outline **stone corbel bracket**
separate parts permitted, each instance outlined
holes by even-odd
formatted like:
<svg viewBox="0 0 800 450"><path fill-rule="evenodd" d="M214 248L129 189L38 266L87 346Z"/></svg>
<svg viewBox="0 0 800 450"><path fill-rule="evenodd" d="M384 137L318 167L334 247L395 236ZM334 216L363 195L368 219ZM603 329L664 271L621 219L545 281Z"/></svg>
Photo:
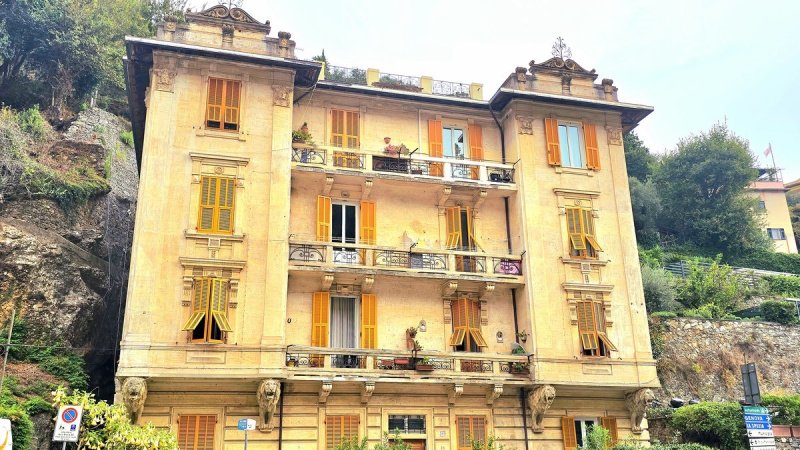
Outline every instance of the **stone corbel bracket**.
<svg viewBox="0 0 800 450"><path fill-rule="evenodd" d="M375 281L374 275L370 274L366 274L368 275L365 275L362 283L362 292L366 293L370 293L371 292L374 285L374 281Z"/></svg>
<svg viewBox="0 0 800 450"><path fill-rule="evenodd" d="M458 280L447 280L442 286L442 295L444 298L448 298L452 297L455 293L458 287Z"/></svg>
<svg viewBox="0 0 800 450"><path fill-rule="evenodd" d="M367 178L364 183L364 186L362 198L365 200L369 199L370 194L374 184L373 179L369 178Z"/></svg>
<svg viewBox="0 0 800 450"><path fill-rule="evenodd" d="M259 430L263 432L270 432L274 429L273 418L278 406L281 394L281 386L280 381L273 379L264 379L258 385L256 393L259 411Z"/></svg>
<svg viewBox="0 0 800 450"><path fill-rule="evenodd" d="M503 392L503 384L494 384L488 391L486 395L486 401L487 405L493 405L494 400L495 400L501 396Z"/></svg>
<svg viewBox="0 0 800 450"><path fill-rule="evenodd" d="M327 399L330 394L332 390L332 381L328 380L322 381L319 393L319 403L326 403Z"/></svg>
<svg viewBox="0 0 800 450"><path fill-rule="evenodd" d="M652 390L648 388L643 388L626 394L625 399L626 406L631 415L631 432L635 434L641 434L643 430L642 423L645 416L645 412L649 404L655 400L655 396Z"/></svg>
<svg viewBox="0 0 800 450"><path fill-rule="evenodd" d="M455 404L457 398L459 398L463 393L464 387L463 383L454 383L450 388L448 395L448 401L451 405Z"/></svg>
<svg viewBox="0 0 800 450"><path fill-rule="evenodd" d="M325 181L325 183L323 187L322 194L325 196L329 196L333 186L334 182L334 177L332 176L326 176Z"/></svg>
<svg viewBox="0 0 800 450"><path fill-rule="evenodd" d="M361 395L361 404L367 404L374 392L375 388L375 381L368 381L363 384Z"/></svg>
<svg viewBox="0 0 800 450"><path fill-rule="evenodd" d="M446 203L450 196L452 192L452 188L450 186L446 186L442 188L442 190L438 195L437 204L439 208L444 208Z"/></svg>
<svg viewBox="0 0 800 450"><path fill-rule="evenodd" d="M324 273L322 276L321 281L322 287L322 291L326 291L330 290L331 287L334 280L334 274L332 273Z"/></svg>

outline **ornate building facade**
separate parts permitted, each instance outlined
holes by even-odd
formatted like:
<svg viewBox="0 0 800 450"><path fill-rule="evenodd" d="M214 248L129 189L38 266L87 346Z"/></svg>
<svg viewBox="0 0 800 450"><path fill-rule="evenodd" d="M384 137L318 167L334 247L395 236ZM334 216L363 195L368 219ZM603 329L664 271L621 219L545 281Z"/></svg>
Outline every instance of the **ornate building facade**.
<svg viewBox="0 0 800 450"><path fill-rule="evenodd" d="M126 78L141 179L118 381L118 399L129 404L133 418L175 431L183 449L239 448L245 436L236 426L241 418L258 418L259 430L249 434L249 448L329 450L346 438L368 439L370 447L395 431L415 449L462 450L491 436L511 448L575 448L584 442L588 428L601 423L616 439L648 440L643 410L658 383L650 345L621 135L653 111L651 107L620 102L613 82L560 57L516 69L487 101L481 86L334 67L294 58L295 43L286 31L270 37L270 23L259 23L242 10L216 6L200 13L189 13L185 24L168 17L154 38L127 38Z"/></svg>

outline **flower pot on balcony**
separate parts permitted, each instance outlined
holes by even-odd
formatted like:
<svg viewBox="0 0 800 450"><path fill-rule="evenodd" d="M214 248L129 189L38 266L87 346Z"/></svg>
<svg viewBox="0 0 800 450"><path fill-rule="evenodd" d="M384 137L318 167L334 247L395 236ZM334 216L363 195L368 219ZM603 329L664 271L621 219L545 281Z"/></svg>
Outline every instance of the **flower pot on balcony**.
<svg viewBox="0 0 800 450"><path fill-rule="evenodd" d="M297 363L297 360L295 359L290 359L286 361L287 368L288 367L296 367Z"/></svg>
<svg viewBox="0 0 800 450"><path fill-rule="evenodd" d="M409 363L409 358L394 358L394 364L397 365L408 365Z"/></svg>
<svg viewBox="0 0 800 450"><path fill-rule="evenodd" d="M426 363L417 363L415 367L416 370L422 372L430 372L434 370L434 368L432 364Z"/></svg>
<svg viewBox="0 0 800 450"><path fill-rule="evenodd" d="M528 368L516 368L512 367L511 369L511 373L514 374L530 374L530 369Z"/></svg>
<svg viewBox="0 0 800 450"><path fill-rule="evenodd" d="M800 438L800 426L791 426L791 429L793 437L798 438Z"/></svg>

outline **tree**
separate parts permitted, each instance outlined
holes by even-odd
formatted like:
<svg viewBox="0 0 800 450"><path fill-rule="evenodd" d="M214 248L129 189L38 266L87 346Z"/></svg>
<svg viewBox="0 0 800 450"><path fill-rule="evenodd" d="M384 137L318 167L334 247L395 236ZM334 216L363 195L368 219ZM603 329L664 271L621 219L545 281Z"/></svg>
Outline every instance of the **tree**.
<svg viewBox="0 0 800 450"><path fill-rule="evenodd" d="M703 267L694 262L690 262L690 273L685 279L681 280L678 290L678 300L688 308L700 309L706 312L714 319L724 318L740 308L748 294L749 290L743 280L735 273L731 267L720 263L720 254L708 267Z"/></svg>
<svg viewBox="0 0 800 450"><path fill-rule="evenodd" d="M636 232L637 240L640 245L650 246L658 243L658 235L657 220L662 210L661 201L654 183L650 180L643 182L636 178L631 177L629 180L629 185L632 207L635 228Z"/></svg>
<svg viewBox="0 0 800 450"><path fill-rule="evenodd" d="M745 193L746 189L757 177L754 158L750 151L748 142L732 132L724 124L716 124L707 132L691 136L680 141L676 149L663 157L655 181L663 208L659 226L674 233L684 242L715 251L733 255L740 254L750 250L771 248L766 235L762 232L756 210L756 200Z"/></svg>
<svg viewBox="0 0 800 450"><path fill-rule="evenodd" d="M633 177L643 182L647 180L652 174L657 161L655 156L651 154L649 149L634 131L632 131L624 134L623 139L625 157L626 165L629 177Z"/></svg>

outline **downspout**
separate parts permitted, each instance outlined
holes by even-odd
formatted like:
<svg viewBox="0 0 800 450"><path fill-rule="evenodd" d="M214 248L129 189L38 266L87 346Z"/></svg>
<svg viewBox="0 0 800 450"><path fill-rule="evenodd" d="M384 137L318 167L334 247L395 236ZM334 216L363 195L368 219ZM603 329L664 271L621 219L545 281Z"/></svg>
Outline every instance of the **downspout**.
<svg viewBox="0 0 800 450"><path fill-rule="evenodd" d="M506 162L505 142L504 135L504 130L491 107L489 105L489 110L497 126L500 131L501 149L501 162L505 164Z"/></svg>
<svg viewBox="0 0 800 450"><path fill-rule="evenodd" d="M526 450L529 448L528 443L528 436L527 413L527 397L525 393L525 389L520 387L520 400L522 407L522 416L524 436L525 446Z"/></svg>
<svg viewBox="0 0 800 450"><path fill-rule="evenodd" d="M503 197L504 203L505 220L507 240L507 248L510 255L512 251L509 205L508 197ZM516 297L516 287L511 289L513 315L514 321L515 341L519 343L518 315Z"/></svg>
<svg viewBox="0 0 800 450"><path fill-rule="evenodd" d="M280 416L279 420L278 441L278 450L282 450L282 436L283 432L284 404L284 399L286 394L285 387L285 383L281 381L281 393L279 403L279 412Z"/></svg>

